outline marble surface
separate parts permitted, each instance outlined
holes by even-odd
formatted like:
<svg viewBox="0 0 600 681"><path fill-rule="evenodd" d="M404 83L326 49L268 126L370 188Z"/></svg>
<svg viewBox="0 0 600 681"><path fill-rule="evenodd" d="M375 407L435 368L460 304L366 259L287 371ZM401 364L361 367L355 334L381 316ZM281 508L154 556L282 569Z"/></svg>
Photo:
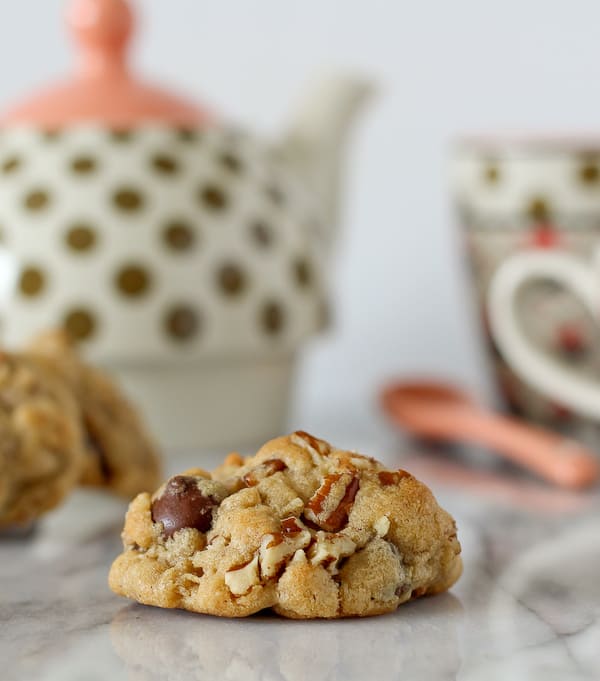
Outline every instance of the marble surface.
<svg viewBox="0 0 600 681"><path fill-rule="evenodd" d="M561 680L600 679L600 492L577 494L562 492L515 475L514 471L468 466L457 457L419 451L403 458L390 447L384 454L371 449L390 465L404 466L429 483L444 506L456 516L465 564L464 576L450 593L407 604L391 615L362 620L294 622L266 614L238 621L161 610L130 603L110 593L106 585L108 566L119 550L124 505L99 493L77 492L61 509L46 517L31 536L0 540L0 678L4 681L196 680L293 681L418 679L507 680L534 679ZM172 472L190 465L189 457L178 457L168 463Z"/></svg>

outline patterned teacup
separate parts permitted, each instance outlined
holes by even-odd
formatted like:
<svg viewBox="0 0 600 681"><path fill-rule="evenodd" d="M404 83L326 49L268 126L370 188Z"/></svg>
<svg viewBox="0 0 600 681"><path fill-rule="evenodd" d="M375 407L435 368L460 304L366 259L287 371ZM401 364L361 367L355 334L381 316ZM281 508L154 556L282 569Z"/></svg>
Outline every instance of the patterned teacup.
<svg viewBox="0 0 600 681"><path fill-rule="evenodd" d="M591 258L595 246L600 243L600 141L563 138L532 139L470 139L459 144L453 169L454 193L462 227L465 233L475 292L481 315L488 352L500 390L510 411L534 421L554 427L569 435L594 444L600 444L600 426L596 420L588 417L559 391L549 391L528 372L518 371L496 341L489 325L488 296L490 283L496 271L507 259L522 253L564 253L585 261ZM582 300L548 272L546 277L531 278L515 294L515 309L522 334L538 355L544 353L576 374L598 377L600 365L600 334Z"/></svg>
<svg viewBox="0 0 600 681"><path fill-rule="evenodd" d="M523 331L519 309L519 293L527 284L541 280L551 280L573 293L583 304L592 316L597 318L600 310L600 247L595 250L595 263L591 266L579 258L566 253L548 252L525 252L514 255L502 264L492 279L488 301L492 334L502 353L519 376L554 399L559 400L579 414L600 420L600 381L597 375L582 373L542 351L532 343Z"/></svg>

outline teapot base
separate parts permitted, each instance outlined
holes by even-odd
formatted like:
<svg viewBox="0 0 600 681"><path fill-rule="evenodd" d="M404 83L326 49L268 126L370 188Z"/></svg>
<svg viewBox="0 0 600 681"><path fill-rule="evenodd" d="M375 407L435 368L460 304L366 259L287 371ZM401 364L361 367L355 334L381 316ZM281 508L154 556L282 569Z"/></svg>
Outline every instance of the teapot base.
<svg viewBox="0 0 600 681"><path fill-rule="evenodd" d="M285 430L296 357L288 356L265 359L253 358L235 361L224 359L210 362L155 365L124 365L107 367L116 377L142 413L150 431L166 451L197 449L234 449L262 443L281 434Z"/></svg>

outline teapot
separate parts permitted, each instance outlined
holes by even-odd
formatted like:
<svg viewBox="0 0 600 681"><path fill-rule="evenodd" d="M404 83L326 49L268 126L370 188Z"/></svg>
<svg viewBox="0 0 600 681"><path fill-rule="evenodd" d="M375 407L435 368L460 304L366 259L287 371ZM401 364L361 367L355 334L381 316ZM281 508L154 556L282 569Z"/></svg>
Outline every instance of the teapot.
<svg viewBox="0 0 600 681"><path fill-rule="evenodd" d="M134 25L134 14L126 0L75 0L68 5L67 22L80 50L75 75L6 110L0 117L0 315L2 344L18 347L43 328L62 327L85 348L86 356L115 373L141 408L160 441L168 447L241 445L265 440L282 429L300 346L326 323L327 269L337 218L339 179L346 133L356 112L369 93L370 84L358 78L340 77L319 83L281 139L267 142L220 121L216 113L140 80L129 70L126 55Z"/></svg>

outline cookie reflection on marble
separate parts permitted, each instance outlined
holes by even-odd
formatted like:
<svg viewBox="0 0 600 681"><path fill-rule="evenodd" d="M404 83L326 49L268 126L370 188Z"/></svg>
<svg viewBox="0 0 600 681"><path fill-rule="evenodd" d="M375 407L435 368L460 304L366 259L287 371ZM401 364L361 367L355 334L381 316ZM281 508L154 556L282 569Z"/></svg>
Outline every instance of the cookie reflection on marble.
<svg viewBox="0 0 600 681"><path fill-rule="evenodd" d="M430 678L453 678L460 666L461 659L457 631L464 613L460 601L451 594L447 593L404 605L395 613L371 618L330 621L320 620L305 621L287 620L268 614L237 620L198 615L180 611L167 611L135 604L123 608L111 623L111 641L116 651L126 664L132 681L146 681L170 678L176 660L178 678L199 681L227 678L254 681L281 679L285 681L328 681L351 678L371 678L383 681L417 677L424 673Z"/></svg>

